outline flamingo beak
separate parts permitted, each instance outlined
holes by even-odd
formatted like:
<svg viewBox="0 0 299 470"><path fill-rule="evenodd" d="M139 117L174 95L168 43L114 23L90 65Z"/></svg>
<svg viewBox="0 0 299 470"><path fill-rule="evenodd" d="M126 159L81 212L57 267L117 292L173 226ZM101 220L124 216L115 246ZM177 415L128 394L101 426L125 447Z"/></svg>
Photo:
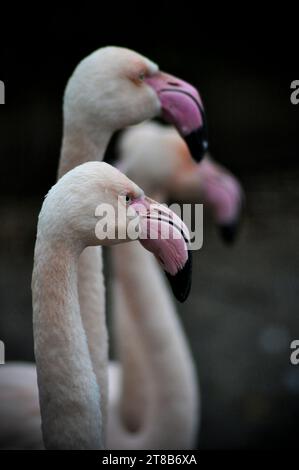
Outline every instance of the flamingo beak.
<svg viewBox="0 0 299 470"><path fill-rule="evenodd" d="M229 244L233 244L237 237L240 226L240 222L244 203L244 194L241 186L237 179L230 173L219 165L213 162L210 158L206 157L200 166L198 166L198 173L201 178L201 189L203 202L209 206L213 214L216 223L219 229L220 235L225 243Z"/></svg>
<svg viewBox="0 0 299 470"><path fill-rule="evenodd" d="M145 197L131 204L139 216L140 231L139 240L145 249L153 253L165 272L173 292L177 300L184 302L190 293L192 272L191 252L188 248L190 237L188 229L181 219L173 212L166 207L149 198Z"/></svg>
<svg viewBox="0 0 299 470"><path fill-rule="evenodd" d="M239 191L239 192L231 203L230 216L226 218L218 216L218 226L220 235L224 243L228 245L232 245L236 242L240 229L242 216L244 205L244 197L240 186L236 187Z"/></svg>
<svg viewBox="0 0 299 470"><path fill-rule="evenodd" d="M245 198L242 190L240 187L240 192L238 202L236 203L236 207L235 212L232 218L222 222L218 224L219 232L222 239L225 244L230 245L234 244L237 240L242 223L242 216L245 205Z"/></svg>
<svg viewBox="0 0 299 470"><path fill-rule="evenodd" d="M162 110L162 117L168 122L174 125L185 141L193 158L196 162L200 162L204 155L208 149L207 127L204 109L200 96L196 89L189 83L163 72L159 72L145 79L146 83L154 89L160 101Z"/></svg>
<svg viewBox="0 0 299 470"><path fill-rule="evenodd" d="M239 229L240 221L238 217L237 219L229 223L219 225L219 232L222 239L224 243L228 245L232 245L236 241Z"/></svg>

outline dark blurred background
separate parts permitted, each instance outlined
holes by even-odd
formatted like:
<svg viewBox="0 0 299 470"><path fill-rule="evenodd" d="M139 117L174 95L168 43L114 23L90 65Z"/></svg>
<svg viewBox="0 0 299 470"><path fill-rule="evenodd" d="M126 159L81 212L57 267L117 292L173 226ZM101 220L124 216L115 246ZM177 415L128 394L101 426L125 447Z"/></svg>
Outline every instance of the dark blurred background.
<svg viewBox="0 0 299 470"><path fill-rule="evenodd" d="M74 68L83 57L99 47L109 44L121 45L137 50L158 63L162 69L191 82L200 89L207 111L211 150L214 157L237 175L243 184L247 201L241 232L237 244L228 248L221 243L215 228L205 213L204 248L194 256L194 287L189 301L179 308L198 367L202 397L202 422L198 448L264 448L295 447L299 420L299 367L290 365L290 341L299 338L298 306L299 302L298 210L299 200L299 141L298 137L299 107L290 104L290 82L299 78L294 38L282 42L280 30L270 35L264 28L263 35L256 37L254 25L248 35L228 37L227 31L217 40L212 23L203 30L204 17L191 22L192 10L182 17L182 10L169 12L168 2L161 2L158 14L149 20L146 10L136 9L132 24L118 27L112 14L101 16L88 5L82 9L37 10L34 17L11 16L8 30L0 42L0 79L6 84L6 104L0 107L0 153L1 157L0 190L1 203L0 216L0 338L6 343L6 360L33 360L30 287L33 251L37 217L44 195L55 181L62 134L62 98L65 85ZM109 158L113 158L113 144L109 150Z"/></svg>

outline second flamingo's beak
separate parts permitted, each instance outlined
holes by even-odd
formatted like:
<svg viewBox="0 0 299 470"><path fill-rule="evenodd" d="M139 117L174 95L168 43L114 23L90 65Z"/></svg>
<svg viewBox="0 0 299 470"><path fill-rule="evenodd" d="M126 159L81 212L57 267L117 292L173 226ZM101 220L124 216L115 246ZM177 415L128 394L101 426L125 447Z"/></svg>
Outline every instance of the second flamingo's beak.
<svg viewBox="0 0 299 470"><path fill-rule="evenodd" d="M174 125L185 141L193 158L196 162L200 162L204 155L208 149L208 143L206 119L202 101L196 89L188 83L175 77L162 72L159 72L146 79L146 83L152 87L157 94L161 104L162 110L162 117L168 122Z"/></svg>
<svg viewBox="0 0 299 470"><path fill-rule="evenodd" d="M172 211L165 206L158 203L150 198L144 197L131 204L139 216L140 235L139 240L146 249L154 254L159 263L163 267L172 289L175 296L180 302L184 302L190 293L192 272L191 253L188 249L190 237L188 229L181 219Z"/></svg>
<svg viewBox="0 0 299 470"><path fill-rule="evenodd" d="M244 204L244 194L241 186L238 180L228 171L215 162L207 156L202 163L198 167L198 174L201 180L201 189L203 202L211 209L214 219L219 228L220 234L224 242L231 245L236 239L240 225L240 221Z"/></svg>

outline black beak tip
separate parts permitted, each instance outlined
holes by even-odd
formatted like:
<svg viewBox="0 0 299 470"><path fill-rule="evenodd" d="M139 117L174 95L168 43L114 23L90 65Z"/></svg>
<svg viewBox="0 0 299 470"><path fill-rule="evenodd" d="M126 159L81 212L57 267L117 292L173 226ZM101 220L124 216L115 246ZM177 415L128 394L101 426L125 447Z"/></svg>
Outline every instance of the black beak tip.
<svg viewBox="0 0 299 470"><path fill-rule="evenodd" d="M226 244L231 245L236 241L239 229L239 220L236 220L230 223L219 225L219 227L220 235L222 239Z"/></svg>
<svg viewBox="0 0 299 470"><path fill-rule="evenodd" d="M192 279L192 260L191 251L188 250L188 258L186 263L184 267L174 276L173 276L166 272L165 273L170 284L173 293L177 300L182 303L188 298L191 289Z"/></svg>
<svg viewBox="0 0 299 470"><path fill-rule="evenodd" d="M208 139L207 139L205 131L203 127L200 128L192 132L188 135L184 137L186 143L188 147L190 153L194 160L198 163L201 161L208 150Z"/></svg>

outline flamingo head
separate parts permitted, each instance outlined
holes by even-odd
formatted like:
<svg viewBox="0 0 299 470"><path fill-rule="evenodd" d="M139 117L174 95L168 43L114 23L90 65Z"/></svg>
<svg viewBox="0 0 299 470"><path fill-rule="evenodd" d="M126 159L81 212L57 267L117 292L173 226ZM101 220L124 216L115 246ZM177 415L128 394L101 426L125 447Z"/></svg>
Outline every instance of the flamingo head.
<svg viewBox="0 0 299 470"><path fill-rule="evenodd" d="M138 241L148 250L153 253L158 261L162 266L170 282L174 294L178 300L184 301L189 294L191 283L191 262L189 248L189 232L182 220L166 207L145 196L143 190L118 170L104 162L95 162L83 163L65 174L49 192L44 202L39 219L39 224L50 243L69 244L77 248L79 254L86 246L101 245L108 246L124 242Z"/></svg>
<svg viewBox="0 0 299 470"><path fill-rule="evenodd" d="M157 65L143 56L133 51L123 48L110 46L99 49L80 62L69 81L65 92L64 105L65 126L71 124L74 129L86 129L90 139L96 144L99 137L99 126L110 134L120 129L160 115L167 121L174 125L185 140L194 159L199 162L208 146L206 128L206 123L203 105L200 96L195 88L182 80L160 71Z"/></svg>

